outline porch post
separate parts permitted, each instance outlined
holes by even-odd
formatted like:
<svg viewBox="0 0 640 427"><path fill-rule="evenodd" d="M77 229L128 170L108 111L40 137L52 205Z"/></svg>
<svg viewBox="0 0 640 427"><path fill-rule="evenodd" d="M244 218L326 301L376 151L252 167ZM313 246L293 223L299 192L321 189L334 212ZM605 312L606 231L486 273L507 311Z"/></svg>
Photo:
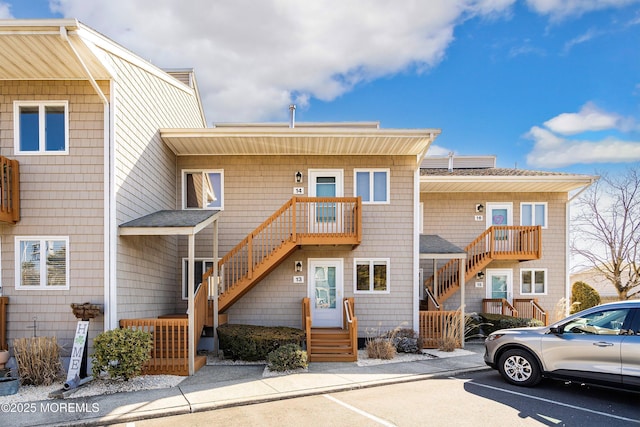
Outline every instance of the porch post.
<svg viewBox="0 0 640 427"><path fill-rule="evenodd" d="M461 347L464 348L465 344L465 335L464 337L465 329L465 290L466 262L466 256L459 260L460 269L459 270L459 281L461 284L461 310L460 308L461 314L460 326L461 332Z"/></svg>
<svg viewBox="0 0 640 427"><path fill-rule="evenodd" d="M194 281L195 261L195 234L189 234L188 237L188 315L188 366L189 376L193 376L195 369L195 333L194 335L195 323L194 319L195 313L194 293L195 285Z"/></svg>
<svg viewBox="0 0 640 427"><path fill-rule="evenodd" d="M433 292L432 292L436 301L439 297L438 292L438 275L437 260L435 257L433 260Z"/></svg>
<svg viewBox="0 0 640 427"><path fill-rule="evenodd" d="M213 287L212 285L213 291L213 330L214 346L213 350L215 355L218 355L218 342L217 329L219 320L218 309L219 304L218 300L219 286L218 256L219 258L218 249L218 220L216 219L213 224Z"/></svg>

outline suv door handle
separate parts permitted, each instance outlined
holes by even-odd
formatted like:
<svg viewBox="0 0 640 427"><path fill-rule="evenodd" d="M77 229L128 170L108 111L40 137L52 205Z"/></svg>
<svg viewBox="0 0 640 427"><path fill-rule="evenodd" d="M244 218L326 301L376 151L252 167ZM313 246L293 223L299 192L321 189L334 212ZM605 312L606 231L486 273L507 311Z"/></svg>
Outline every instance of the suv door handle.
<svg viewBox="0 0 640 427"><path fill-rule="evenodd" d="M592 344L599 347L609 347L615 345L612 343L604 342L600 341L602 342L596 342Z"/></svg>

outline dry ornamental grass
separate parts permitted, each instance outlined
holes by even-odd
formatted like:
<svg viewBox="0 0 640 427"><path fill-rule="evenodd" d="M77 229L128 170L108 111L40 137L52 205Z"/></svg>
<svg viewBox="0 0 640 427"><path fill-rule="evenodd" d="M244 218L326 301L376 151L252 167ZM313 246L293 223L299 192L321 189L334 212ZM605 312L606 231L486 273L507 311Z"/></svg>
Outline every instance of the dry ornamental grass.
<svg viewBox="0 0 640 427"><path fill-rule="evenodd" d="M18 368L18 375L23 385L50 385L60 379L62 372L62 366L60 356L60 348L55 337L34 337L32 338L20 338L14 340L14 352L16 361Z"/></svg>

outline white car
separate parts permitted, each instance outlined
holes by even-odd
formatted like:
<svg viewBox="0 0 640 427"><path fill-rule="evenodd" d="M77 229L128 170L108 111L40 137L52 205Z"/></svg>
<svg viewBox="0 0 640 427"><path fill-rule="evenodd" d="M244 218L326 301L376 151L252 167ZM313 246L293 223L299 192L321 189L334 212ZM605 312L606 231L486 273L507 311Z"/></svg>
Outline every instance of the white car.
<svg viewBox="0 0 640 427"><path fill-rule="evenodd" d="M512 384L523 386L535 386L544 377L595 385L636 390L640 391L640 299L606 304L584 310L549 326L499 330L489 335L485 341L485 363L500 372L506 381Z"/></svg>

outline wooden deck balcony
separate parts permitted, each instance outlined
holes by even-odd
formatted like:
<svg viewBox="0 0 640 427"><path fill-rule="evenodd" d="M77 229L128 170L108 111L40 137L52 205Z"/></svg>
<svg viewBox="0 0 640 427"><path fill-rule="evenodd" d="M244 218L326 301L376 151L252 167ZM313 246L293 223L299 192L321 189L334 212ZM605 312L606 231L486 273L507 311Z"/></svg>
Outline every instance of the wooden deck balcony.
<svg viewBox="0 0 640 427"><path fill-rule="evenodd" d="M20 211L19 164L17 160L12 160L0 155L0 222L11 223L16 224L20 219Z"/></svg>
<svg viewBox="0 0 640 427"><path fill-rule="evenodd" d="M491 262L495 260L516 260L520 261L540 259L542 255L541 226L491 226L468 245L464 249L467 254L465 269L465 282L470 280ZM430 277L426 280L424 285L431 293L440 305L459 290L460 286L459 279L460 264L461 260L453 259L438 270L436 275Z"/></svg>
<svg viewBox="0 0 640 427"><path fill-rule="evenodd" d="M335 198L315 197L293 197L228 253L219 261L218 270L220 275L219 298L219 311L223 312L239 299L298 248L304 245L348 245L355 248L362 242L362 206L360 197L339 197ZM214 272L210 270L205 275L205 280Z"/></svg>

